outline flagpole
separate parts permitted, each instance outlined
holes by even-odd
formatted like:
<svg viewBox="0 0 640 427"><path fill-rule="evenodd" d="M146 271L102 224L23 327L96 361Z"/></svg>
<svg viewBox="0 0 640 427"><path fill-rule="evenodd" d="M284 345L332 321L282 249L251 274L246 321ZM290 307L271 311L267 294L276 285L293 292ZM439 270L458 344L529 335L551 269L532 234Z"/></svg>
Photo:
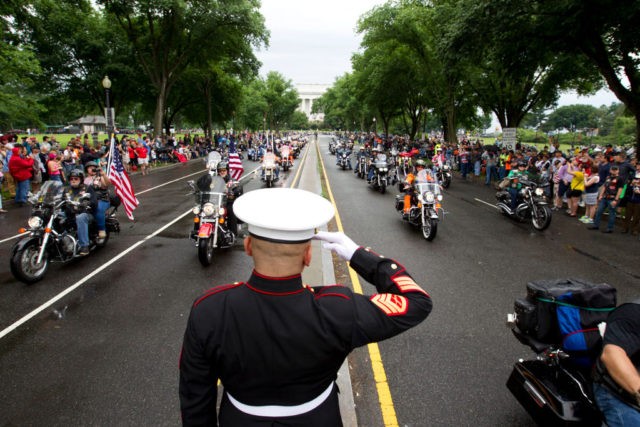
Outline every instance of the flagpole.
<svg viewBox="0 0 640 427"><path fill-rule="evenodd" d="M111 164L113 160L113 156L114 142L113 134L109 134L110 146L108 163L107 168L107 177L110 178L111 170Z"/></svg>

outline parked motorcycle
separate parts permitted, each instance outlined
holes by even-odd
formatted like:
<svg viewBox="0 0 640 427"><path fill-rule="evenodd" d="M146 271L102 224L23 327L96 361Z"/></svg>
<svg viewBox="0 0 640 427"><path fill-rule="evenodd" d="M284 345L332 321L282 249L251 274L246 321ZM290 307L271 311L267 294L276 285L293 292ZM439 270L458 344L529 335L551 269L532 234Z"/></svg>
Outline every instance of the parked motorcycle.
<svg viewBox="0 0 640 427"><path fill-rule="evenodd" d="M496 193L496 197L498 201L497 206L503 213L521 222L529 218L534 228L539 231L543 231L550 226L552 216L552 212L548 205L543 187L538 185L532 181L520 179L521 188L518 193L518 203L514 213L511 209L511 194L506 189L510 184L507 177L500 185L501 190Z"/></svg>
<svg viewBox="0 0 640 427"><path fill-rule="evenodd" d="M445 164L441 167L434 165L436 176L438 180L441 184L444 189L449 188L450 184L451 184L452 178L451 168L449 164Z"/></svg>
<svg viewBox="0 0 640 427"><path fill-rule="evenodd" d="M527 283L527 298L516 299L514 304L515 312L507 315L507 325L519 341L533 350L536 357L526 360L521 359L515 363L506 385L513 395L540 426L603 426L603 417L592 394L591 369L600 351L602 342L598 325L606 320L608 313L616 307L615 289L606 284L593 284L577 279L562 279L552 281L540 281Z"/></svg>
<svg viewBox="0 0 640 427"><path fill-rule="evenodd" d="M89 195L79 203L67 199L64 195L63 184L58 181L46 181L38 193L29 195L28 201L32 206L31 215L27 222L28 226L20 230L21 233L28 233L15 243L10 252L10 269L15 278L27 284L32 284L44 278L50 262L67 262L78 257L79 247L75 217L74 211L85 211L89 201ZM90 221L89 228L90 251L105 246L111 233L120 231L120 225L115 215L118 205L109 208L106 212L106 237L98 244L98 229L95 221Z"/></svg>
<svg viewBox="0 0 640 427"><path fill-rule="evenodd" d="M350 150L346 148L341 148L337 153L338 160L337 161L338 165L344 170L348 169L352 169L352 167L350 161L351 150Z"/></svg>
<svg viewBox="0 0 640 427"><path fill-rule="evenodd" d="M426 174L421 176L426 171L421 171L416 179L414 186L415 190L412 196L413 205L407 214L404 210L404 194L396 195L395 208L402 216L403 221L421 229L423 236L427 241L431 241L436 237L439 220L439 213L443 212L441 202L443 198L441 193L439 184L436 182L426 182Z"/></svg>
<svg viewBox="0 0 640 427"><path fill-rule="evenodd" d="M382 194L386 193L386 188L389 183L389 167L386 160L386 155L382 154L378 154L374 161L372 163L370 167L374 168L373 176L370 182L371 185L374 190L378 191Z"/></svg>
<svg viewBox="0 0 640 427"><path fill-rule="evenodd" d="M237 226L237 224L231 224L228 220L227 202L229 189L223 178L217 175L212 175L210 180L198 180L197 184L192 180L187 183L195 196L196 204L192 211L194 215L194 227L190 234L190 238L194 240L198 251L198 259L203 266L208 266L212 261L214 249L219 248L230 248L235 242L236 236L231 230L231 226Z"/></svg>

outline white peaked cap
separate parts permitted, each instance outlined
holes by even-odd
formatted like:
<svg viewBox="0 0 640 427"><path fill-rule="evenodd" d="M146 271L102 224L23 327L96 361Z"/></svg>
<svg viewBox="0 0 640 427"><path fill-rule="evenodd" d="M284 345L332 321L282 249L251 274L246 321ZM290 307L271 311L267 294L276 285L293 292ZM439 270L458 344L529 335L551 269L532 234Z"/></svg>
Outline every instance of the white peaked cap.
<svg viewBox="0 0 640 427"><path fill-rule="evenodd" d="M279 243L292 243L308 241L315 233L315 229L328 223L334 215L333 205L326 199L316 194L304 190L284 188L273 188L250 191L244 194L234 202L233 209L236 216L247 224L249 233L258 238Z"/></svg>

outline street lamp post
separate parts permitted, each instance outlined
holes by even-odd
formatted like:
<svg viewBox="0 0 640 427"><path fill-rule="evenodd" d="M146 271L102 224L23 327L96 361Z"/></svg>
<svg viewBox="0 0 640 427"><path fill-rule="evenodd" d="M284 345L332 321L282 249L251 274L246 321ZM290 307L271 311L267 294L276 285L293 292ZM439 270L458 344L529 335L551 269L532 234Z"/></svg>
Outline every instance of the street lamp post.
<svg viewBox="0 0 640 427"><path fill-rule="evenodd" d="M109 139L111 139L111 135L114 130L114 112L112 107L111 109L110 95L111 97L111 81L106 74L102 81L102 85L104 89L105 95L105 111L106 125L106 129Z"/></svg>

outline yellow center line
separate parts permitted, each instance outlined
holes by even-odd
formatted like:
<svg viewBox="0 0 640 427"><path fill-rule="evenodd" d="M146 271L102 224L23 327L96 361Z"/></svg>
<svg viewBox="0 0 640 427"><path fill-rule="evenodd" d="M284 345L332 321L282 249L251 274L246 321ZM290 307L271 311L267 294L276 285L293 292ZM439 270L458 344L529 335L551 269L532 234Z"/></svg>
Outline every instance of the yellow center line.
<svg viewBox="0 0 640 427"><path fill-rule="evenodd" d="M367 345L371 362L381 411L384 425L388 427L397 427L398 423L386 374L381 357L378 344L376 343L371 343ZM318 144L316 142L316 149L320 160L328 194L331 202L335 210L335 218L338 230L344 232L340 216L329 182ZM350 277L355 293L363 294L362 289L357 273L352 269L348 268Z"/></svg>

